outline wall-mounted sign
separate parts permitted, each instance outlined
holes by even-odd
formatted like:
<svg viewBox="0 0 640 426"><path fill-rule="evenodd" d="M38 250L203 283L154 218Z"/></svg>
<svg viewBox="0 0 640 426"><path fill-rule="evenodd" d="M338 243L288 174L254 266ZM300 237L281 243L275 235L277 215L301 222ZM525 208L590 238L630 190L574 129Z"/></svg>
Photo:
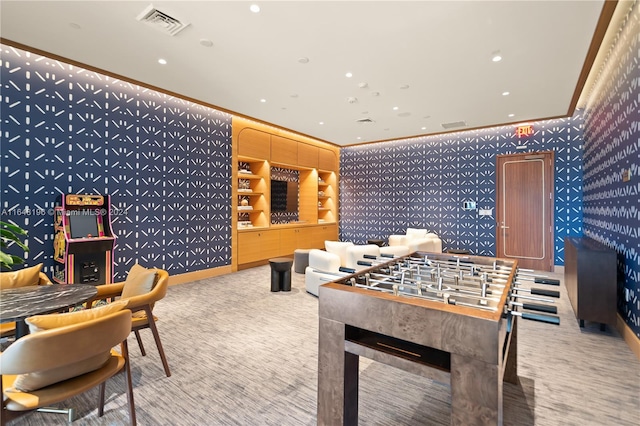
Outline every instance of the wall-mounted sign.
<svg viewBox="0 0 640 426"><path fill-rule="evenodd" d="M523 126L518 126L516 129L516 134L519 138L525 136L529 136L533 134L534 133L532 125L521 125Z"/></svg>

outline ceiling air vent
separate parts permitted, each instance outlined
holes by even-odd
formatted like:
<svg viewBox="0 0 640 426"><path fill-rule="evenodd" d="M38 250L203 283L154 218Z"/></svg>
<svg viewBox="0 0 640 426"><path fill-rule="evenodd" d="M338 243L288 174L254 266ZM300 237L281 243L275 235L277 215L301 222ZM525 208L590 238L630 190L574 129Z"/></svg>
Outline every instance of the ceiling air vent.
<svg viewBox="0 0 640 426"><path fill-rule="evenodd" d="M442 123L441 126L445 129L449 129L466 126L466 122L464 121L455 121L457 122Z"/></svg>
<svg viewBox="0 0 640 426"><path fill-rule="evenodd" d="M157 9L153 5L149 5L142 13L137 16L137 20L147 24L170 36L174 36L189 25L189 23L184 23L168 14Z"/></svg>
<svg viewBox="0 0 640 426"><path fill-rule="evenodd" d="M369 124L370 123L375 123L375 121L370 118L361 118L356 120L357 123Z"/></svg>

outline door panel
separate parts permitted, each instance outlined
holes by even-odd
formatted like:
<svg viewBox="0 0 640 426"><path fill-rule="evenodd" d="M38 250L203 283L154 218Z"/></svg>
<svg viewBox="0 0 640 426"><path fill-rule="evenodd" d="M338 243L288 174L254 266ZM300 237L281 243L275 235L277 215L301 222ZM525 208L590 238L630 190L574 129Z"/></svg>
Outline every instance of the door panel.
<svg viewBox="0 0 640 426"><path fill-rule="evenodd" d="M550 271L553 267L553 224L552 219L553 205L553 152L497 156L497 214L498 224L496 233L498 257L518 259L519 267Z"/></svg>

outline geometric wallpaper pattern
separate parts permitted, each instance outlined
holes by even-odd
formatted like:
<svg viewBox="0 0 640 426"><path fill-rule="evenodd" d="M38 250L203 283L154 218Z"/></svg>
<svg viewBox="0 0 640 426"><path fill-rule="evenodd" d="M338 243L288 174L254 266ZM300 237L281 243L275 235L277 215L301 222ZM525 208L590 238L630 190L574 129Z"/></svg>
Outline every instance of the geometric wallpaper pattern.
<svg viewBox="0 0 640 426"><path fill-rule="evenodd" d="M515 126L505 126L348 147L341 150L340 187L340 239L362 243L371 238L387 239L390 234L404 234L407 227L428 228L443 240L443 249L453 248L466 249L477 255L496 256L496 155L538 151L555 151L554 220L554 264L564 265L564 236L582 234L582 114L578 111L573 117L533 122L534 135L518 138L515 134ZM469 211L462 209L464 201L475 201L478 209L491 210L491 215L479 216L479 210Z"/></svg>
<svg viewBox="0 0 640 426"><path fill-rule="evenodd" d="M110 195L112 204L112 229L117 237L115 253L115 281L121 281L135 262L168 270L171 275L231 264L230 224L231 116L225 113L91 71L11 47L1 46L1 151L1 220L14 222L29 231L27 266L43 262L50 276L53 264L53 217L51 213L57 196L62 193L97 194Z"/></svg>
<svg viewBox="0 0 640 426"><path fill-rule="evenodd" d="M640 335L640 93L640 6L636 3L618 35L615 47L610 53L604 69L585 110L584 205L584 222L585 234L616 250L618 254L618 311L639 338ZM630 170L631 176L627 182L623 178L623 170Z"/></svg>
<svg viewBox="0 0 640 426"><path fill-rule="evenodd" d="M286 168L272 166L270 169L271 179L289 182L299 182L299 171ZM297 221L299 218L298 208L296 211L271 211L270 224L283 224ZM299 208L299 194L296 203ZM273 194L272 196L272 202L273 200Z"/></svg>

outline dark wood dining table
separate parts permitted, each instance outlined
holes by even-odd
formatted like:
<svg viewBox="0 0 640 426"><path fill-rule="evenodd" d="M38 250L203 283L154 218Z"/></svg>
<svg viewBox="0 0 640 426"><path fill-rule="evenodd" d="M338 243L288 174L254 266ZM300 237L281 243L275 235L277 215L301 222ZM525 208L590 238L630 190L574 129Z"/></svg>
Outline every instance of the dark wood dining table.
<svg viewBox="0 0 640 426"><path fill-rule="evenodd" d="M29 316L56 312L83 302L96 295L97 291L96 286L84 284L55 284L51 285L41 285L4 289L0 290L0 323L16 321L16 339L30 333L24 320Z"/></svg>

